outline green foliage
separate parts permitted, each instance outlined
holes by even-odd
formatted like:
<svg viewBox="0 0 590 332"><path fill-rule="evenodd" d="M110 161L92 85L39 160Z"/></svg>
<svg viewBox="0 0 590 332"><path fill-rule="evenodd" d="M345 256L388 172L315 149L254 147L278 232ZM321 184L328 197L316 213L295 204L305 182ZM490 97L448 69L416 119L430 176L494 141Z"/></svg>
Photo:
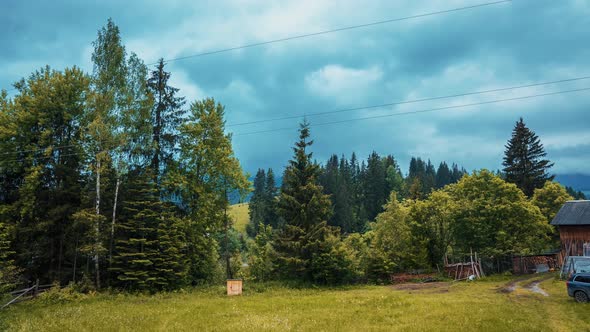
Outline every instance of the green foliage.
<svg viewBox="0 0 590 332"><path fill-rule="evenodd" d="M442 266L443 258L448 251L452 244L452 234L451 229L454 222L454 214L457 209L456 203L448 192L441 190L431 193L427 200L419 201L410 201L406 203L409 208L408 216L412 224L412 233L417 239L418 243L424 243L427 251L429 265L433 267L437 265Z"/></svg>
<svg viewBox="0 0 590 332"><path fill-rule="evenodd" d="M343 246L349 261L349 272L351 275L353 281L365 281L367 277L368 264L370 256L370 240L373 233L370 232L366 234L353 233L346 236L343 240Z"/></svg>
<svg viewBox="0 0 590 332"><path fill-rule="evenodd" d="M533 205L516 185L508 183L487 170L482 170L464 178L454 185L449 186L446 190L450 195L456 207L453 214L452 230L456 250L460 253L468 253L472 250L477 252L483 256L494 257L500 255L533 253L545 249L548 243L547 235L550 230L545 218L537 206Z"/></svg>
<svg viewBox="0 0 590 332"><path fill-rule="evenodd" d="M309 140L309 124L305 122L301 124L299 140L293 149L295 154L286 170L283 180L283 186L278 204L279 214L285 222L285 226L278 231L274 243L274 247L277 253L277 270L280 276L285 278L329 284L342 282L350 278L348 273L350 263L340 240L339 233L337 229L327 225L327 221L332 213L329 196L322 192L322 188L317 182L319 171L319 166L311 161L312 155L307 149L314 142Z"/></svg>
<svg viewBox="0 0 590 332"><path fill-rule="evenodd" d="M503 163L506 182L514 183L530 198L534 193L534 189L543 187L546 181L553 181L554 175L548 175L549 169L554 165L549 160L543 159L546 155L544 148L536 134L526 126L522 118L516 123L511 137L507 144Z"/></svg>
<svg viewBox="0 0 590 332"><path fill-rule="evenodd" d="M170 73L164 70L165 62L160 59L155 70L152 71L147 83L147 87L153 97L154 101L149 118L152 125L152 139L153 149L151 153L151 165L158 187L162 178L166 176L174 161L174 155L177 151L177 145L179 138L177 127L181 125L184 112L182 108L185 103L184 97L178 97L176 93L180 90L169 85Z"/></svg>
<svg viewBox="0 0 590 332"><path fill-rule="evenodd" d="M377 280L388 280L390 274L403 271L410 269L422 268L426 266L427 256L424 243L414 236L412 232L412 227L409 216L409 208L399 202L394 191L385 207L385 211L378 215L371 228L368 264L368 269L367 273L369 278Z"/></svg>
<svg viewBox="0 0 590 332"><path fill-rule="evenodd" d="M272 245L273 235L272 226L260 224L258 233L254 239L250 241L248 250L249 254L249 258L248 262L249 268L249 275L252 280L259 281L268 281L273 277L274 267L274 261L276 258L276 253Z"/></svg>
<svg viewBox="0 0 590 332"><path fill-rule="evenodd" d="M72 284L62 288L59 284L54 284L52 288L47 291L40 294L37 301L46 305L50 305L61 304L69 302L77 302L88 297L77 290Z"/></svg>
<svg viewBox="0 0 590 332"><path fill-rule="evenodd" d="M559 211L566 201L575 199L566 191L566 189L558 183L550 181L547 181L542 188L535 189L531 200L533 204L537 206L545 217L547 222L551 222L557 213Z"/></svg>
<svg viewBox="0 0 590 332"><path fill-rule="evenodd" d="M172 290L180 288L188 284L188 261L186 255L186 248L187 246L186 235L183 228L183 221L171 213L165 213L159 220L157 229L158 249L158 253L153 260L155 268L156 279L154 283L158 289L168 290Z"/></svg>
<svg viewBox="0 0 590 332"><path fill-rule="evenodd" d="M586 200L587 198L583 192L581 191L577 191L573 188L568 186L564 187L566 188L567 193L575 199L578 200Z"/></svg>
<svg viewBox="0 0 590 332"><path fill-rule="evenodd" d="M324 231L327 231L325 235L310 243L309 247L313 252L309 268L313 281L317 283L331 285L345 283L349 282L355 279L356 271L352 270L353 258L354 254L344 244L341 240L339 232L335 229L324 227Z"/></svg>
<svg viewBox="0 0 590 332"><path fill-rule="evenodd" d="M117 283L121 288L137 290L146 290L155 289L158 281L165 284L164 280L158 280L156 261L160 253L158 231L158 224L167 217L161 203L158 198L157 191L151 177L145 174L130 174L131 180L125 193L126 200L122 202L122 210L119 221L116 226L115 252L110 270L115 276Z"/></svg>
<svg viewBox="0 0 590 332"><path fill-rule="evenodd" d="M228 192L237 191L245 195L250 186L246 176L243 172L237 159L234 155L231 143L231 136L225 133L224 107L210 98L192 103L189 117L180 128L180 152L178 164L171 172L165 183L169 191L175 193L181 199L183 208L188 217L186 228L188 245L187 249L190 268L189 273L190 279L195 283L211 280L216 273L218 257L217 242L213 236L223 231L228 221L226 214L228 206Z"/></svg>
<svg viewBox="0 0 590 332"><path fill-rule="evenodd" d="M249 208L249 222L247 228L247 234L251 237L255 237L258 232L259 225L270 225L276 228L279 224L277 213L277 190L272 169L268 169L267 174L263 169L259 169L256 175L253 183L254 189L248 208Z"/></svg>
<svg viewBox="0 0 590 332"><path fill-rule="evenodd" d="M7 225L1 222L0 223L0 295L14 288L17 282L18 276L20 272L18 268L14 264L12 257L16 252L11 251L11 241L12 235L11 228Z"/></svg>

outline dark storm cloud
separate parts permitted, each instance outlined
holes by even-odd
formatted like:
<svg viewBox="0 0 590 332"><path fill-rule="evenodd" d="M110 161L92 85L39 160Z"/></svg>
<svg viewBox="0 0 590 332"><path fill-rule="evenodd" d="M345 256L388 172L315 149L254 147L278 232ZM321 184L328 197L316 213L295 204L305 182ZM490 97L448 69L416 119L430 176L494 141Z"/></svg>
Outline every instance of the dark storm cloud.
<svg viewBox="0 0 590 332"><path fill-rule="evenodd" d="M227 106L228 124L360 106L553 80L589 74L590 49L587 45L590 7L586 1L543 1L519 1L472 10L321 36L170 63L169 67L177 85L191 98L213 96ZM129 51L135 51L149 63L161 56L168 58L342 26L481 3L474 1L433 1L424 3L379 1L363 4L353 1L297 1L270 5L264 1L243 2L228 0L209 5L180 0L159 4L155 1L103 2L56 1L39 3L10 1L0 15L0 26L5 32L0 37L1 85L5 86L44 63L59 67L77 64L89 71L90 42L95 38L97 29L111 16L119 26ZM332 153L351 155L352 150L364 158L373 150L394 154L406 170L410 156L417 155L437 163L442 160L460 163L468 169L500 168L503 148L516 119L521 115L546 144L549 155L556 163L555 172L589 172L590 146L576 143L590 130L589 93L580 93L446 111L353 122L339 125L313 127L315 157L322 161ZM234 137L235 150L246 169L252 173L259 167L281 169L291 154L290 148L297 135L295 130ZM312 124L324 122L488 100L590 86L590 80L507 93L401 106L378 110L366 110L309 118ZM236 134L286 127L296 128L298 119L228 128Z"/></svg>

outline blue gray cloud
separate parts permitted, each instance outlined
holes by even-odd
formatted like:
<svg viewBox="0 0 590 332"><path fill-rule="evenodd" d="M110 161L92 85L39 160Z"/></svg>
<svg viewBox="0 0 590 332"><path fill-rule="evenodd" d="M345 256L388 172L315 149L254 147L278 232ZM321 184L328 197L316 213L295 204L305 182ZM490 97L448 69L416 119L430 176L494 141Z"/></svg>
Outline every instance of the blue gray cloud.
<svg viewBox="0 0 590 332"><path fill-rule="evenodd" d="M174 82L190 100L212 96L227 106L228 124L302 114L554 80L590 74L590 48L587 44L590 21L590 3L583 0L523 0L465 11L376 26L169 63ZM58 69L76 64L90 71L91 41L109 16L119 25L128 50L135 52L149 64L161 57L170 58L350 25L476 4L483 1L335 1L284 1L278 2L225 0L212 3L185 1L91 1L56 0L52 2L8 0L0 14L0 43L0 87L5 87L42 65L48 64ZM322 162L332 153L349 155L353 151L365 158L373 149L383 154L394 154L405 169L411 155L438 161L457 162L469 169L500 168L504 145L516 120L521 116L542 139L558 173L576 172L590 174L590 114L588 109L590 93L581 92L535 99L346 123L312 128L315 157ZM281 170L290 156L297 132L290 130L243 136L238 134L287 127L296 129L299 118L227 129L235 133L234 147L245 169L253 173L259 167ZM311 124L578 88L590 87L589 80L506 92L310 117Z"/></svg>

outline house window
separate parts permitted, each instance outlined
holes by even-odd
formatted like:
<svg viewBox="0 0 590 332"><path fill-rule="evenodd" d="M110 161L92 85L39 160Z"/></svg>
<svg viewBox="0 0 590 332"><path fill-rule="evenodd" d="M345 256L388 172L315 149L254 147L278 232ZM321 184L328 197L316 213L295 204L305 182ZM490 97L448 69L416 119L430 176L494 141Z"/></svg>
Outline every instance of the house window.
<svg viewBox="0 0 590 332"><path fill-rule="evenodd" d="M590 242L587 242L583 244L583 255L586 256L590 256Z"/></svg>

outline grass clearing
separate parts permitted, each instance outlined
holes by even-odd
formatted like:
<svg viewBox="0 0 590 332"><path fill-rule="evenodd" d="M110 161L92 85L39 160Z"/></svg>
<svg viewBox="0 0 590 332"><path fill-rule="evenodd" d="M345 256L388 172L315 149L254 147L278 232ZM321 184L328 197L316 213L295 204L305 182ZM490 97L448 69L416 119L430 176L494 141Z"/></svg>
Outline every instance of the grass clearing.
<svg viewBox="0 0 590 332"><path fill-rule="evenodd" d="M500 291L511 279L503 277L495 277L471 283L436 283L432 287L400 288L388 286L360 286L331 289L292 289L281 287L271 287L264 292L262 287L246 287L244 295L237 297L225 297L223 287L211 287L186 293L147 295L99 295L74 302L50 304L38 301L19 304L0 313L1 328L13 331L107 331L111 330L126 331L136 330L145 331L233 331L285 331L475 331L557 331L590 330L590 305L577 304L566 295L564 282L552 278L543 281L538 285L550 295L544 296L525 289L526 280L518 281L516 291L509 293Z"/></svg>
<svg viewBox="0 0 590 332"><path fill-rule="evenodd" d="M231 205L228 212L230 217L234 221L233 227L239 232L246 235L246 227L249 221L249 216L248 203L241 203L237 204Z"/></svg>

